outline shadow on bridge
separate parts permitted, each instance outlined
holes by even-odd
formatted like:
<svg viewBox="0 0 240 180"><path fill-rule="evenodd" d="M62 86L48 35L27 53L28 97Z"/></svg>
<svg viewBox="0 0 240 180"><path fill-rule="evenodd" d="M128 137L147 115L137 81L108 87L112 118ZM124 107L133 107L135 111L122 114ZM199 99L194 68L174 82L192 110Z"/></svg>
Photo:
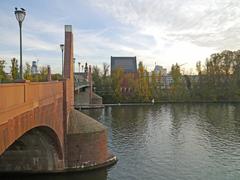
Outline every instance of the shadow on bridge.
<svg viewBox="0 0 240 180"><path fill-rule="evenodd" d="M7 172L18 171L24 172L31 171L39 171L48 169L49 170L54 170L59 169L59 161L63 161L63 154L60 141L57 135L51 128L45 126L41 126L32 129L28 131L13 143L0 157L0 167L1 171Z"/></svg>

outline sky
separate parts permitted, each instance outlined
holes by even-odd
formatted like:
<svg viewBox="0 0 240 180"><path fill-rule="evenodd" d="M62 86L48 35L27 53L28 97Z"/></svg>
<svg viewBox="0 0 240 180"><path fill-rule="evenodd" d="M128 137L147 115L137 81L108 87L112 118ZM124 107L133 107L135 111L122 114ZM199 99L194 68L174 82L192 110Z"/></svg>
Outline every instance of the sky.
<svg viewBox="0 0 240 180"><path fill-rule="evenodd" d="M205 59L213 53L220 52L223 50L235 50L240 49L240 0L130 0L43 0L39 1L35 0L0 0L0 58L6 60L9 67L11 58L15 57L19 59L19 30L18 23L15 18L14 11L15 7L22 7L26 9L27 14L23 23L23 63L27 62L31 63L34 60L39 60L39 65L50 65L53 72L61 72L61 51L59 45L64 42L64 24L72 25L74 36L74 55L77 62L101 66L103 62L110 64L110 56L136 56L138 62L142 61L149 71L154 68L155 63L164 67L170 69L171 65L177 63L181 64L187 74L195 71L195 65L198 60L205 62Z"/></svg>

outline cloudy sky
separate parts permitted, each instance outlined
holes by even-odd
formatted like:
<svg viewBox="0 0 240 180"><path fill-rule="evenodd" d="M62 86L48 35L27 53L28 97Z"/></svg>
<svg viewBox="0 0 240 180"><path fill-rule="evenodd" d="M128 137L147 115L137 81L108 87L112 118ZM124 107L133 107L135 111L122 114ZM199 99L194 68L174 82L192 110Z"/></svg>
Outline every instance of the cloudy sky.
<svg viewBox="0 0 240 180"><path fill-rule="evenodd" d="M6 59L8 63L12 57L19 57L19 31L17 22L14 15L14 7L24 7L28 12L23 24L23 56L24 62L30 62L33 60L39 60L39 65L51 65L54 72L61 72L61 52L59 46L64 40L64 24L70 24L73 26L75 46L75 56L77 61L84 62L95 65L100 65L104 62L110 63L110 56L137 56L137 61L143 61L150 71L153 68L155 63L170 68L173 63L185 64L183 68L195 70L195 62L199 60L205 61L210 54L221 51L225 49L233 50L240 49L240 0L121 0L43 0L39 1L27 0L0 0L0 58Z"/></svg>

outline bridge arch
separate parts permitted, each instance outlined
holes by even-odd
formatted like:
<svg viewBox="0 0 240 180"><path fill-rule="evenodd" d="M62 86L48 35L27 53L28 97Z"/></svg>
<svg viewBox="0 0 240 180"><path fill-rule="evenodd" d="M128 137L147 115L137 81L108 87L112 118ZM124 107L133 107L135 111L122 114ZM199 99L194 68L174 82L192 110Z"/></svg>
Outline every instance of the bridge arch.
<svg viewBox="0 0 240 180"><path fill-rule="evenodd" d="M48 126L38 126L26 132L5 150L5 151L0 157L0 171L4 172L17 171L32 171L30 172L37 171L51 171L61 169L63 166L63 151L60 140L57 134L53 129Z"/></svg>

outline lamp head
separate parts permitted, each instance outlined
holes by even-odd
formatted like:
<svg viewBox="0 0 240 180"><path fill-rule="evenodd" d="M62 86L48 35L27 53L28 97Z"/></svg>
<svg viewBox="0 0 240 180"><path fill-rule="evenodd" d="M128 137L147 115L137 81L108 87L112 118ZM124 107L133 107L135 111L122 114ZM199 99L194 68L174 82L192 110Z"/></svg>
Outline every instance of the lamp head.
<svg viewBox="0 0 240 180"><path fill-rule="evenodd" d="M64 49L64 44L60 44L60 47L63 52Z"/></svg>
<svg viewBox="0 0 240 180"><path fill-rule="evenodd" d="M21 8L21 10L18 10L16 7L15 9L15 15L18 22L21 23L24 21L26 14L26 13L25 9Z"/></svg>

